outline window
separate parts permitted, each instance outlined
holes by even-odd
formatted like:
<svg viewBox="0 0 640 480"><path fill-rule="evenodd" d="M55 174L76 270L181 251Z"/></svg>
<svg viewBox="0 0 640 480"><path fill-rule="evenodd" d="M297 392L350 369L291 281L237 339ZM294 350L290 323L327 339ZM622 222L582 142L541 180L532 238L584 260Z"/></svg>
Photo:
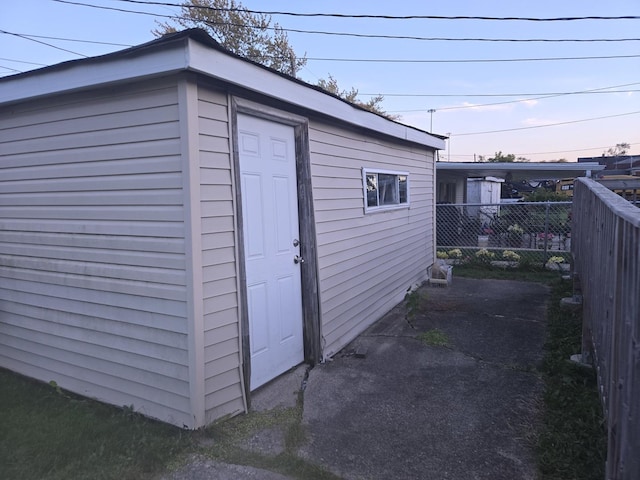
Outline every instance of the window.
<svg viewBox="0 0 640 480"><path fill-rule="evenodd" d="M363 169L363 178L365 201L365 212L398 208L407 207L409 203L409 186L408 173L378 170Z"/></svg>

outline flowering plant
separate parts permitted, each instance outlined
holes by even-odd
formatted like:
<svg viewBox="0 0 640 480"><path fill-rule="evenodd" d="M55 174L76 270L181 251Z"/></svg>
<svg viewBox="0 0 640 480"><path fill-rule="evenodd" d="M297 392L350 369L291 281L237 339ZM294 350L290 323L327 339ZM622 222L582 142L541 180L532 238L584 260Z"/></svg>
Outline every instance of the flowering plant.
<svg viewBox="0 0 640 480"><path fill-rule="evenodd" d="M462 257L462 253L460 249L452 249L447 253L449 258L458 259Z"/></svg>
<svg viewBox="0 0 640 480"><path fill-rule="evenodd" d="M495 257L495 253L491 252L484 248L482 248L475 253L475 256L479 259L483 261L489 261Z"/></svg>
<svg viewBox="0 0 640 480"><path fill-rule="evenodd" d="M560 256L553 256L547 261L550 263L557 263L555 264L565 263L565 261L564 257Z"/></svg>
<svg viewBox="0 0 640 480"><path fill-rule="evenodd" d="M509 250L506 250L502 252L502 257L504 260L517 262L522 258L518 254L513 251Z"/></svg>
<svg viewBox="0 0 640 480"><path fill-rule="evenodd" d="M521 235L524 233L524 229L517 224L513 224L508 227L507 230L509 233L517 235Z"/></svg>

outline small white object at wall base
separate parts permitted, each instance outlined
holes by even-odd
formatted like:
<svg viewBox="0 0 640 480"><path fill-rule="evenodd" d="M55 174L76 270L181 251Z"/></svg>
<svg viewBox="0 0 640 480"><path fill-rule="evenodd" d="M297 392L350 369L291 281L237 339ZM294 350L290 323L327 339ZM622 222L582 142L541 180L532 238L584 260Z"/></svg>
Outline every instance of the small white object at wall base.
<svg viewBox="0 0 640 480"><path fill-rule="evenodd" d="M452 282L452 277L453 265L447 265L444 261L440 260L431 266L427 268L428 280L429 284L433 286L449 286Z"/></svg>

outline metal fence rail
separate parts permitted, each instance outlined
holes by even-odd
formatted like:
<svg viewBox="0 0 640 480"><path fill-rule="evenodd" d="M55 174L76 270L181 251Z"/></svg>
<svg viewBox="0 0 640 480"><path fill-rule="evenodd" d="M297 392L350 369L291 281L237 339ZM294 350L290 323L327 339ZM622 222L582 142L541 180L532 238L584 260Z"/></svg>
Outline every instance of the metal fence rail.
<svg viewBox="0 0 640 480"><path fill-rule="evenodd" d="M527 202L491 204L436 204L436 244L439 249L457 248L461 247L472 248L500 249L538 251L544 253L544 262L548 255L553 255L557 252L569 252L571 248L572 233L571 228L571 214L572 202Z"/></svg>
<svg viewBox="0 0 640 480"><path fill-rule="evenodd" d="M572 247L575 271L579 277L583 298L583 319L584 323L583 356L590 346L597 372L608 432L608 452L606 475L607 480L636 480L640 478L640 382L640 210L602 185L587 178L576 182L574 193L573 238Z"/></svg>

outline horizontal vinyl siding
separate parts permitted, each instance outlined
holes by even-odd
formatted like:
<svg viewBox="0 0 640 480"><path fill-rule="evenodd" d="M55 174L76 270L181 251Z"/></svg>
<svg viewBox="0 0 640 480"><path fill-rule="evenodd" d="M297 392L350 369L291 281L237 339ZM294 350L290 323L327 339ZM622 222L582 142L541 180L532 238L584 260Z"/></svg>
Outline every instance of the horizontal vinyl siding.
<svg viewBox="0 0 640 480"><path fill-rule="evenodd" d="M426 269L433 261L433 153L416 145L396 143L350 131L341 130L331 125L312 122L310 128L311 167L313 178L313 191L316 222L322 319L322 334L326 345L323 353L326 358L333 355L401 300L408 288L426 279ZM396 210L364 214L362 168L409 172L410 192L410 207Z"/></svg>
<svg viewBox="0 0 640 480"><path fill-rule="evenodd" d="M181 426L190 422L183 196L178 117L177 91L174 85L166 82L101 90L39 100L3 111L0 115L0 365L44 381L54 380L63 388L118 405L132 405L135 410Z"/></svg>
<svg viewBox="0 0 640 480"><path fill-rule="evenodd" d="M234 414L245 411L241 379L240 339L237 283L235 230L227 99L226 94L200 86L198 96L202 234L204 339L205 357L205 403L206 421L210 422L225 415Z"/></svg>

